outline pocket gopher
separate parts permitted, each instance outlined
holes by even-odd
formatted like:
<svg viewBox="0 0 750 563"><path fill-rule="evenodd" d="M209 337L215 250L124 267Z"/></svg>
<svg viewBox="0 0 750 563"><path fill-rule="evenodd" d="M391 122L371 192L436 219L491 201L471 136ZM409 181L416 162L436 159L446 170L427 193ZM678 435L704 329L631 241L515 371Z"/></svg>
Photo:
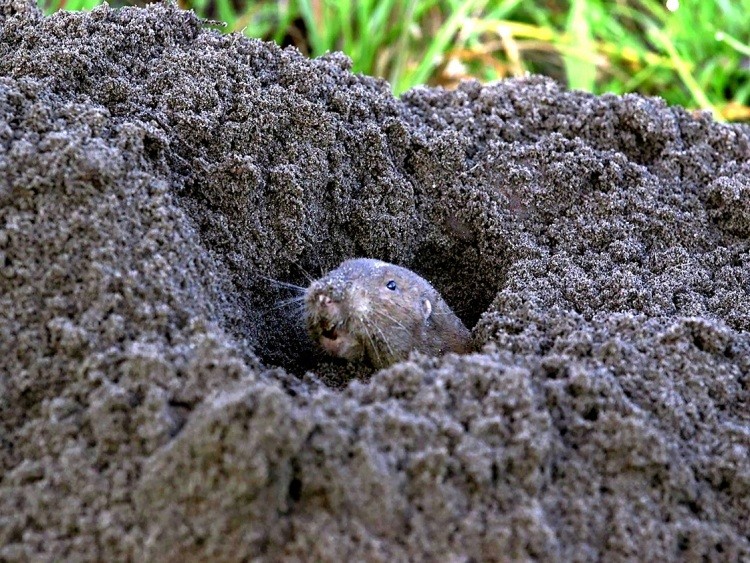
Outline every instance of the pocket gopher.
<svg viewBox="0 0 750 563"><path fill-rule="evenodd" d="M429 282L406 268L373 259L359 258L345 261L337 268L310 284L304 295L307 328L311 337L326 353L352 361L364 361L379 369L406 359L413 349L431 355L439 355L449 352L468 353L472 348L470 332Z"/></svg>

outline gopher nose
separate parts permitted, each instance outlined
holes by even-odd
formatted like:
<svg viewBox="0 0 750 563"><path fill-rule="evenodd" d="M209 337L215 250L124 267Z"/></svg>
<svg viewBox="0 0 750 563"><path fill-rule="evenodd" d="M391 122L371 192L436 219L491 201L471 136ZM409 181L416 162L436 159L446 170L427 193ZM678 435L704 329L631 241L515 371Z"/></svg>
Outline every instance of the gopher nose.
<svg viewBox="0 0 750 563"><path fill-rule="evenodd" d="M322 293L318 295L318 300L320 305L325 306L329 305L332 301L330 296L326 294Z"/></svg>

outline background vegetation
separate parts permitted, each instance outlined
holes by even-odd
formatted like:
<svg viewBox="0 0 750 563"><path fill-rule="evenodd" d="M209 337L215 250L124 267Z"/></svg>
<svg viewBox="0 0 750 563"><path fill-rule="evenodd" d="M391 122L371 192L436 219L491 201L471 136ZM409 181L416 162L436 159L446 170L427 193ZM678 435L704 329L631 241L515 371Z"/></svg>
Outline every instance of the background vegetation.
<svg viewBox="0 0 750 563"><path fill-rule="evenodd" d="M223 32L238 32L296 47L309 56L318 56L330 50L341 50L352 58L355 71L387 78L397 94L419 84L451 86L463 78L474 77L485 82L532 72L546 74L573 88L597 92L636 92L664 97L668 103L712 111L718 120L750 121L750 0L542 0L255 0L178 0L181 7L195 10L199 16L224 22ZM101 0L38 0L44 11L93 9ZM116 0L111 5L143 4Z"/></svg>

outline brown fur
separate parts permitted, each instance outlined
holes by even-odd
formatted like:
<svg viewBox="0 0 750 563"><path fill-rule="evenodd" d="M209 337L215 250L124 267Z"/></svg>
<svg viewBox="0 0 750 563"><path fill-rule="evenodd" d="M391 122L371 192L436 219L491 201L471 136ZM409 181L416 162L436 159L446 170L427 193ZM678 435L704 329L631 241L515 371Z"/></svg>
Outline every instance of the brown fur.
<svg viewBox="0 0 750 563"><path fill-rule="evenodd" d="M340 266L309 286L305 293L305 303L308 330L313 340L331 355L354 361L367 361L377 368L382 368L407 358L412 349L431 355L441 355L448 352L468 353L472 348L470 332L452 311L431 284L408 269L374 259L359 258L345 261Z"/></svg>

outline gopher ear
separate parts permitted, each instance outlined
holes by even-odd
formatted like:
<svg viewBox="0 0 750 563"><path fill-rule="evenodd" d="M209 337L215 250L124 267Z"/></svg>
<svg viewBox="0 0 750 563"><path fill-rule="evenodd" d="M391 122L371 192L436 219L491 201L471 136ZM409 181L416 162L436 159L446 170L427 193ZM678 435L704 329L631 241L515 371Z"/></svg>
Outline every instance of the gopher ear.
<svg viewBox="0 0 750 563"><path fill-rule="evenodd" d="M432 305L429 299L426 298L422 300L422 311L424 319L428 319L430 316L432 312Z"/></svg>

